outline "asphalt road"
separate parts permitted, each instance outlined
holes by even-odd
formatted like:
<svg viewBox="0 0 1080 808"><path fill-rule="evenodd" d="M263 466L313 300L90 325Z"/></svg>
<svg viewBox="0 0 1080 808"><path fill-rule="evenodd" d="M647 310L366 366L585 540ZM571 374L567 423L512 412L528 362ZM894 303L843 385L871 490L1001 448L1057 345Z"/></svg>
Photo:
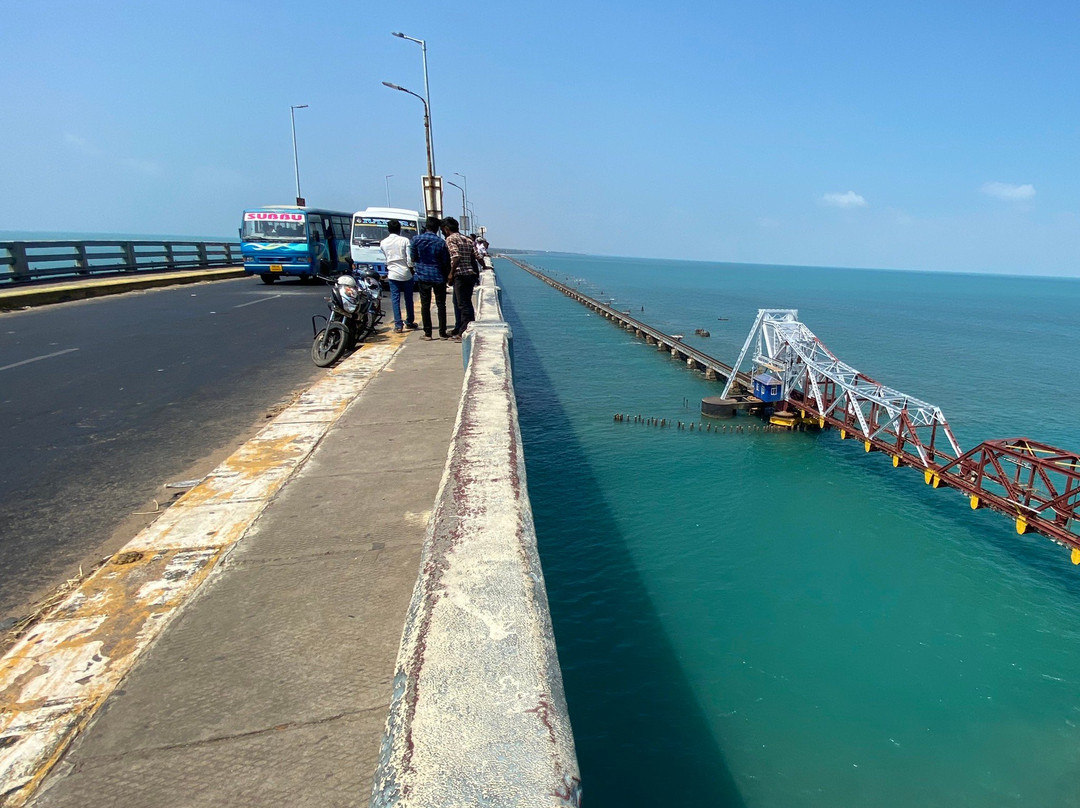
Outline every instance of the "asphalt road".
<svg viewBox="0 0 1080 808"><path fill-rule="evenodd" d="M132 514L178 493L163 484L206 472L266 419L266 413L323 374L310 360L311 315L326 312L326 286L287 280L268 287L254 277L144 291L0 315L0 627L26 612L31 602L119 543L153 517Z"/></svg>

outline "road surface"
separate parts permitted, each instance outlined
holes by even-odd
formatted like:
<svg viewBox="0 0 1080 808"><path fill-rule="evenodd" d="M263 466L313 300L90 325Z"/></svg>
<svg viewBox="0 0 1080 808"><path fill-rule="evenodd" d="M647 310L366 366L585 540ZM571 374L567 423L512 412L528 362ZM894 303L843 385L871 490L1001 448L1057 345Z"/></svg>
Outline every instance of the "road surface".
<svg viewBox="0 0 1080 808"><path fill-rule="evenodd" d="M253 278L169 287L0 315L0 629L28 611L29 605L89 563L114 550L151 519L155 500L163 503L183 491L165 489L163 484L204 475L260 424L271 410L323 373L310 362L311 315L326 312L326 286L287 280L268 287Z"/></svg>

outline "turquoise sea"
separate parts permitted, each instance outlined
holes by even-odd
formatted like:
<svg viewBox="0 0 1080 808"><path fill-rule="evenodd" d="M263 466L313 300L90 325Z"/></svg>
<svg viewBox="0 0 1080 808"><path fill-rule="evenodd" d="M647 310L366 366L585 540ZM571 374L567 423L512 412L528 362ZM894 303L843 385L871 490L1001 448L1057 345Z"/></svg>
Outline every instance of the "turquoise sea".
<svg viewBox="0 0 1080 808"><path fill-rule="evenodd" d="M786 808L805 806L1080 806L1080 572L1063 549L1038 536L1017 536L1010 521L987 511L972 512L959 493L927 487L920 476L836 434L690 433L612 421L615 412L696 421L700 399L720 389L502 259L495 265L514 339L515 378L531 497L587 804L593 808L657 805ZM1024 436L1080 451L1080 280L676 262L541 254L525 260L615 305L732 363L759 307L791 307L835 354L876 379L941 407L965 450L984 439ZM696 327L712 331L709 339L692 337Z"/></svg>

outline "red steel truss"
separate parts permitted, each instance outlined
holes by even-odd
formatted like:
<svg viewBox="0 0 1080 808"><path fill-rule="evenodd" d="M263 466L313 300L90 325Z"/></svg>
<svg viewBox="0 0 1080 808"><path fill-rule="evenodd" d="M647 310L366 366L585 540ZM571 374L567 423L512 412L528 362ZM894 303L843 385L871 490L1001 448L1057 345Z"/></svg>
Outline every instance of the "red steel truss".
<svg viewBox="0 0 1080 808"><path fill-rule="evenodd" d="M920 468L935 468L958 457L959 449L948 423L939 410L922 407L915 411L906 406L886 405L873 395L856 395L851 388L838 390L838 385L829 379L817 379L815 385L823 405L819 409L817 397L807 398L800 389L791 390L788 403L801 412L804 418L815 421L822 427L828 424L840 430L841 438L853 438L862 441L867 452L873 449L892 455L894 466L908 465ZM859 373L862 390L875 389L879 384Z"/></svg>
<svg viewBox="0 0 1080 808"><path fill-rule="evenodd" d="M1026 438L987 441L936 470L928 470L924 473L926 481L935 486L944 483L969 495L971 508L988 507L1013 518L1019 534L1032 530L1072 548L1072 562L1080 564L1080 527L1076 520L1080 497L1080 455Z"/></svg>
<svg viewBox="0 0 1080 808"><path fill-rule="evenodd" d="M936 488L943 484L967 494L972 509L986 507L1013 518L1018 533L1036 532L1072 549L1072 563L1080 565L1080 527L1075 520L1080 502L1080 456L1027 438L986 441L966 453L961 450L940 408L875 381L836 357L798 317L797 309L761 309L734 367L737 371L749 354L757 371L781 381L785 406L799 411L804 419L840 430L840 437L862 440L866 452L874 450L889 453L894 466L907 465L924 471L924 480ZM731 377L722 393L726 398L735 385Z"/></svg>
<svg viewBox="0 0 1080 808"><path fill-rule="evenodd" d="M873 405L863 407L861 421L849 408L822 416L813 399L807 400L797 389L787 402L806 417L839 429L841 437L861 440L866 451L876 450L890 454L894 466L906 465L923 470L925 482L936 488L945 485L967 494L972 509L986 507L1014 519L1017 533L1036 532L1072 549L1072 563L1080 563L1080 455L1026 438L1016 438L986 441L958 457L950 451L955 441L940 439L941 435L952 436L945 420L917 423L912 420L906 409L893 416ZM829 401L834 394L827 385L822 385L823 400Z"/></svg>

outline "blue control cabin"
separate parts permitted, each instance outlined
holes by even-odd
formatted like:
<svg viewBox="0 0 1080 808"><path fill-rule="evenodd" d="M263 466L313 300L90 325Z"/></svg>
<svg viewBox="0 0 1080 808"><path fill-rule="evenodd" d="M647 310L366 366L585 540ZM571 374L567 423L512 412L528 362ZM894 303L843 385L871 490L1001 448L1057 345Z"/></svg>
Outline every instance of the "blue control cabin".
<svg viewBox="0 0 1080 808"><path fill-rule="evenodd" d="M783 397L781 380L771 375L762 373L752 377L753 395L764 402L776 402L781 401Z"/></svg>

